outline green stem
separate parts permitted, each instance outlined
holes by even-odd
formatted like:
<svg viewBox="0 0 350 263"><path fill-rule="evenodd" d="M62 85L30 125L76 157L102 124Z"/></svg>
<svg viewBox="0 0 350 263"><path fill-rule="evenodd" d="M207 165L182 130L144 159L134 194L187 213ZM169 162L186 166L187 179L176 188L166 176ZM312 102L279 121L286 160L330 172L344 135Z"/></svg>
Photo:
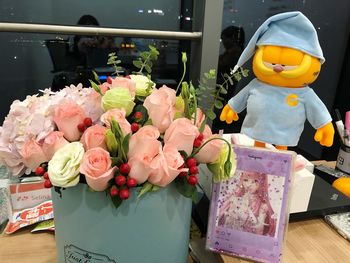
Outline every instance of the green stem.
<svg viewBox="0 0 350 263"><path fill-rule="evenodd" d="M221 140L225 142L228 146L229 148L229 152L228 157L232 156L231 155L231 144L226 140L222 138L218 137L214 137L214 138L209 139L198 148L192 152L190 156L188 158L194 157L203 147L211 141L216 140Z"/></svg>
<svg viewBox="0 0 350 263"><path fill-rule="evenodd" d="M177 93L179 88L185 76L186 70L186 63L183 63L184 67L184 68L181 80L180 81L178 84L177 88L176 89L176 95Z"/></svg>
<svg viewBox="0 0 350 263"><path fill-rule="evenodd" d="M142 64L140 69L138 73L141 74L142 74L142 71L145 66L147 61L150 59L151 55L150 53L148 56Z"/></svg>

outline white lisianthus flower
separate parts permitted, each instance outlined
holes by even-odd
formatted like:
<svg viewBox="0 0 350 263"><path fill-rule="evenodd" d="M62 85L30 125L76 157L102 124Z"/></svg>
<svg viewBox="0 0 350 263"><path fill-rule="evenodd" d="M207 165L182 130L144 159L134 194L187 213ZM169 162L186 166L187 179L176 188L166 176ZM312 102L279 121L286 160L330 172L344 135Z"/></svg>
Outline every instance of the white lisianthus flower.
<svg viewBox="0 0 350 263"><path fill-rule="evenodd" d="M145 97L151 94L153 90L155 87L155 83L153 82L145 76L141 75L129 75L129 76L136 84L136 95L139 96Z"/></svg>
<svg viewBox="0 0 350 263"><path fill-rule="evenodd" d="M49 162L48 165L48 172L51 183L55 186L64 187L71 187L77 185L79 181L79 177L80 173L79 172L80 164L82 160L84 153L84 148L82 143L78 142L73 142L64 146L57 151Z"/></svg>

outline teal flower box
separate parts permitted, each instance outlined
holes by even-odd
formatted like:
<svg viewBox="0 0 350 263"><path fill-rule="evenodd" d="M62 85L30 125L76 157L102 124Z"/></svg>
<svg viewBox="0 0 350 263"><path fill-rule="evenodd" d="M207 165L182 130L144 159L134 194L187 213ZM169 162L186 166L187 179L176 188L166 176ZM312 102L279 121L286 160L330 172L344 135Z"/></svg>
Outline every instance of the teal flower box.
<svg viewBox="0 0 350 263"><path fill-rule="evenodd" d="M136 197L138 192L134 189L130 198L122 203L118 209L114 207L108 195L104 192L90 192L85 184L79 184L74 187L62 190L62 197L52 189L52 196L54 207L58 263L87 262L142 263L187 263L192 201L178 193L173 183L156 192L146 194L138 201Z"/></svg>

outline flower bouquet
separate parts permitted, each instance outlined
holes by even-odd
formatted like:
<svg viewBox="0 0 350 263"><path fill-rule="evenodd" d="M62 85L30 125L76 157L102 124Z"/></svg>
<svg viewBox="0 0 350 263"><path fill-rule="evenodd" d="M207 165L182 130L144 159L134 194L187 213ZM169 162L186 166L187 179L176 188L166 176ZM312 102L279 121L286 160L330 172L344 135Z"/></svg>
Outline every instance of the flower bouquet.
<svg viewBox="0 0 350 263"><path fill-rule="evenodd" d="M80 85L67 87L57 92L46 89L39 95L29 96L23 101L14 101L0 131L0 161L9 168L14 177L32 173L44 177L46 187L53 187L53 197L59 262L69 259L79 260L82 255L109 262L186 262L191 206L191 198L195 198L199 164L207 164L213 173L216 181L230 176L232 155L230 145L218 135L213 135L205 120L213 117L213 107L222 107L220 96L216 96L212 106L204 111L199 108L197 103L210 80L214 78L215 72L207 73L196 91L192 84L181 80L176 90L164 86L157 88L150 75L153 62L158 56L158 51L151 45L149 51L142 52L140 58L133 63L140 70L128 76L108 77L107 82L91 81L91 87L85 88ZM120 62L115 54L110 54L108 62L118 71ZM187 58L183 53L183 63L185 69ZM118 209L111 209L111 203ZM223 94L225 89L218 89Z"/></svg>

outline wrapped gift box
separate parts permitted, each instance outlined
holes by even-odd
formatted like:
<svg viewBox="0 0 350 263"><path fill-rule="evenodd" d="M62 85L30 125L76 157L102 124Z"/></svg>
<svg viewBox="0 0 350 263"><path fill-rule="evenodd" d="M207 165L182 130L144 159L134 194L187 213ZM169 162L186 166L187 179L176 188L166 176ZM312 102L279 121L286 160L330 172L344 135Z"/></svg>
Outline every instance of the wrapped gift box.
<svg viewBox="0 0 350 263"><path fill-rule="evenodd" d="M177 263L183 263L187 262L192 201L179 194L173 184L158 191L146 194L138 201L136 197L138 191L132 190L131 196L116 209L113 205L108 195L104 192L90 192L83 183L73 187L62 190L62 197L52 189L52 198L54 206L56 239L58 262L106 262L129 263L133 262L152 263L158 262Z"/></svg>
<svg viewBox="0 0 350 263"><path fill-rule="evenodd" d="M47 200L51 200L51 190L44 187L44 180L32 182L10 182L9 185L11 204L13 210L21 210L21 209L33 207Z"/></svg>

